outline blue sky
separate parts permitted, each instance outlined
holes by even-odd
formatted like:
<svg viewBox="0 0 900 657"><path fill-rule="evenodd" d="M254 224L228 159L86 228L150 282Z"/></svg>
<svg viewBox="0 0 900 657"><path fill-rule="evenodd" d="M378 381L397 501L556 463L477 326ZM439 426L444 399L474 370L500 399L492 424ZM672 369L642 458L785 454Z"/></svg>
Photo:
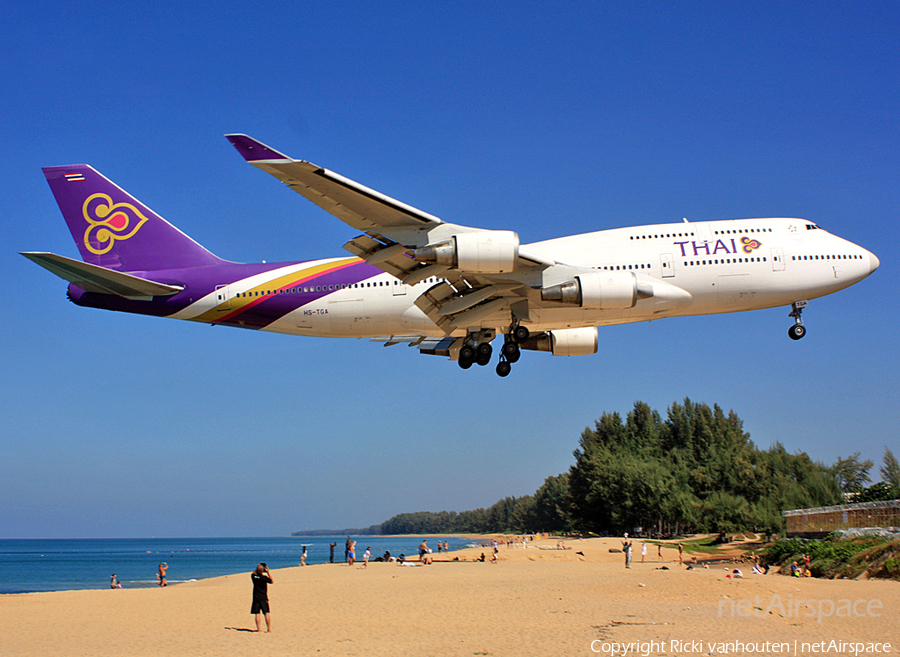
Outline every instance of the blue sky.
<svg viewBox="0 0 900 657"><path fill-rule="evenodd" d="M427 3L133 3L13 3L5 12L0 104L5 210L0 272L7 283L6 310L0 333L0 538L284 535L293 530L370 525L407 510L466 510L534 491L546 477L568 469L581 432L605 411L627 412L638 399L661 411L686 397L735 410L758 446L781 443L827 463L856 451L879 464L886 445L900 455L896 292L900 163L900 6L895 2L623 3L457 2L434 8ZM451 222L518 231L523 242L633 224L764 216L801 216L876 253L882 268L857 286L811 303L804 315L809 335L798 343L787 338L789 308L602 328L598 355L570 359L527 352L507 380L399 346L274 335L77 308L65 298L65 283L19 256L19 250L78 255L39 167L88 162L222 258L247 262L337 257L354 231L244 162L222 134L245 132L290 155L313 161Z"/></svg>

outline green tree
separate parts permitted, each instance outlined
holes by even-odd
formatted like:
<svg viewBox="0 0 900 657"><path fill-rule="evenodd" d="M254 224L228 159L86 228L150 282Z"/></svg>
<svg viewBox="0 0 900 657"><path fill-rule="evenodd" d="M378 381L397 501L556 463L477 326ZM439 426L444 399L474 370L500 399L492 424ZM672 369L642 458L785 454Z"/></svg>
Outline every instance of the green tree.
<svg viewBox="0 0 900 657"><path fill-rule="evenodd" d="M547 477L542 485L533 496L534 504L529 526L526 531L538 531L565 532L570 530L570 506L569 473L563 473L559 475Z"/></svg>
<svg viewBox="0 0 900 657"><path fill-rule="evenodd" d="M831 468L833 475L844 493L859 493L865 488L865 484L871 482L868 472L872 467L874 463L870 460L860 460L860 452L857 452L846 458L839 457L837 461Z"/></svg>
<svg viewBox="0 0 900 657"><path fill-rule="evenodd" d="M883 458L883 464L880 468L880 472L882 480L889 488L894 490L896 495L900 496L900 464L889 448L885 447L885 452Z"/></svg>
<svg viewBox="0 0 900 657"><path fill-rule="evenodd" d="M784 531L783 510L840 504L844 490L885 499L886 482L864 489L872 462L861 459L858 452L828 468L802 452L791 454L778 442L767 450L757 449L736 413L686 399L669 407L665 420L644 402L637 402L624 419L617 413L605 413L581 434L570 471L547 478L533 496L503 498L489 508L455 512L401 514L382 524L383 531L392 533L573 531L602 533L628 531L638 526L660 533L676 533L695 531L725 532L748 529L773 533ZM900 466L886 448L882 476L886 481L900 474Z"/></svg>

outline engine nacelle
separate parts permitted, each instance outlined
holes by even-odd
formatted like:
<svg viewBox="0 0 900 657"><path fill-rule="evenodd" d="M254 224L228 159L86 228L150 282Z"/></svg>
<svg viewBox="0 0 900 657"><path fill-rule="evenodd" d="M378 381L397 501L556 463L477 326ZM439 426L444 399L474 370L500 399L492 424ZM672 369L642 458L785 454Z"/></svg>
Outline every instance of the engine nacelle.
<svg viewBox="0 0 900 657"><path fill-rule="evenodd" d="M598 347L598 331L596 327L589 327L585 328L564 329L547 332L532 336L519 345L523 349L551 352L555 356L566 356L589 355L597 353Z"/></svg>
<svg viewBox="0 0 900 657"><path fill-rule="evenodd" d="M518 263L519 236L514 231L476 231L456 234L448 240L416 249L414 253L415 260L445 266L466 272L481 273L505 273L515 271Z"/></svg>
<svg viewBox="0 0 900 657"><path fill-rule="evenodd" d="M542 289L541 298L545 301L556 301L568 304L573 304L587 309L602 310L628 309L634 307L640 295L643 298L635 274L627 271L598 271L576 276L574 280L568 282ZM652 287L648 293L652 296Z"/></svg>

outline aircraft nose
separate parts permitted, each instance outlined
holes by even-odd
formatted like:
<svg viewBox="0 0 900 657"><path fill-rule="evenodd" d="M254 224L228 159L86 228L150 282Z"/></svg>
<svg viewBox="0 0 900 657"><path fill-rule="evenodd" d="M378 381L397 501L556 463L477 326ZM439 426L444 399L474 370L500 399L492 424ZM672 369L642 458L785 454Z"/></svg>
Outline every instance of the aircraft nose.
<svg viewBox="0 0 900 657"><path fill-rule="evenodd" d="M870 271L873 272L880 266L880 262L878 258L872 253L868 251L870 266Z"/></svg>

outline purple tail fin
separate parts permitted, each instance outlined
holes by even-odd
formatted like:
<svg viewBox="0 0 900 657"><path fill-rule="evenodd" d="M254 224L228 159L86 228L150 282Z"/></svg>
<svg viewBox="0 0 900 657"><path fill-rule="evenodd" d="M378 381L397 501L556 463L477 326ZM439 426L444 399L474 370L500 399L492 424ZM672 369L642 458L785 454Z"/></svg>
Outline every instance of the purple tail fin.
<svg viewBox="0 0 900 657"><path fill-rule="evenodd" d="M79 164L42 168L45 175L84 261L88 263L120 271L148 271L220 264L221 260L88 165Z"/></svg>

